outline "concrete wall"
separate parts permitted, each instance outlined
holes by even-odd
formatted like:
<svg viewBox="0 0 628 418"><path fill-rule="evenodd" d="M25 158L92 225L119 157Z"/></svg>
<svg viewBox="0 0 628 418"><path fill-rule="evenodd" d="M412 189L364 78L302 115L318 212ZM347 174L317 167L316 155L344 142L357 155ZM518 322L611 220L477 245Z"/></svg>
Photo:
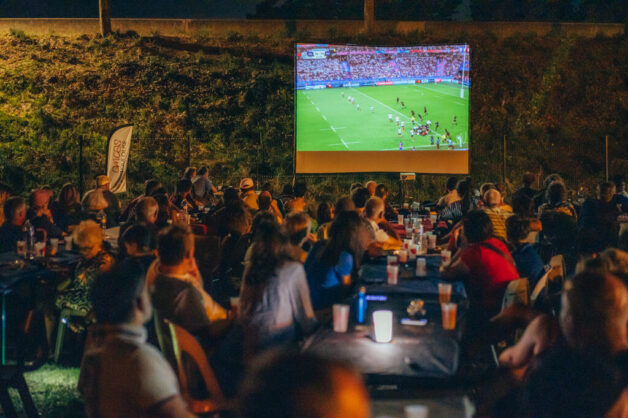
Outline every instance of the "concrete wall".
<svg viewBox="0 0 628 418"><path fill-rule="evenodd" d="M243 35L255 34L261 37L272 36L285 36L296 32L309 39L327 39L331 34L346 35L355 35L363 30L363 22L354 20L345 21L339 20L300 20L296 21L272 20L206 20L184 19L120 19L112 19L112 30L123 32L132 30L143 36L158 34L165 36L196 36L223 37L232 33L239 33ZM609 37L621 35L626 32L626 24L519 22L439 22L429 21L425 22L403 21L376 21L376 31L387 33L393 32L402 33L429 31L433 36L447 36L457 33L476 34L490 32L499 37L507 37L517 33L535 33L540 36L553 32L584 37L604 36ZM0 19L0 33L6 33L12 29L21 30L28 34L43 35L52 33L65 36L99 33L98 19L50 18L34 19Z"/></svg>

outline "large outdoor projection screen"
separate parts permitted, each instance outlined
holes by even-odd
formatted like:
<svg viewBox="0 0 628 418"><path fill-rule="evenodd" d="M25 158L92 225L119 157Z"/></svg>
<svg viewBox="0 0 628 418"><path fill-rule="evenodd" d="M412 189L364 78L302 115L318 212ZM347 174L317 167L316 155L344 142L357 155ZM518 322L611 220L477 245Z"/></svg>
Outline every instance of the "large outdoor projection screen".
<svg viewBox="0 0 628 418"><path fill-rule="evenodd" d="M470 49L468 45L392 47L315 44L297 44L295 54L296 173L397 172L465 174L469 171L469 67Z"/></svg>

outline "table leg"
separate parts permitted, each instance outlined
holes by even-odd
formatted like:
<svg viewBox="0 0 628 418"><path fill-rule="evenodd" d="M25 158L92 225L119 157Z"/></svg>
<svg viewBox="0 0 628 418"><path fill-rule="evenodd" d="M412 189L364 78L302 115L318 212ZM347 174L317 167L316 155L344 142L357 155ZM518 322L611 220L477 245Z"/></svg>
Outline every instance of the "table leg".
<svg viewBox="0 0 628 418"><path fill-rule="evenodd" d="M1 321L2 342L1 351L1 364L4 365L6 364L5 351L6 353L6 293L2 292L2 311L1 316L2 314Z"/></svg>

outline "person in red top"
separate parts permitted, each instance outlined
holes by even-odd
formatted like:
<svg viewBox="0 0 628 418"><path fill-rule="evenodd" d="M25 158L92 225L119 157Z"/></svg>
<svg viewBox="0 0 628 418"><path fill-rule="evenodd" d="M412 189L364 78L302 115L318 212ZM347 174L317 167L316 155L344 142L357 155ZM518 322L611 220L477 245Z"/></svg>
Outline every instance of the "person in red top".
<svg viewBox="0 0 628 418"><path fill-rule="evenodd" d="M499 313L504 292L508 282L520 278L506 244L493 236L493 228L491 220L485 212L479 210L475 210L468 213L463 222L464 234L468 244L457 252L450 264L441 268L442 278L463 280L471 298L471 302L482 317L489 318Z"/></svg>

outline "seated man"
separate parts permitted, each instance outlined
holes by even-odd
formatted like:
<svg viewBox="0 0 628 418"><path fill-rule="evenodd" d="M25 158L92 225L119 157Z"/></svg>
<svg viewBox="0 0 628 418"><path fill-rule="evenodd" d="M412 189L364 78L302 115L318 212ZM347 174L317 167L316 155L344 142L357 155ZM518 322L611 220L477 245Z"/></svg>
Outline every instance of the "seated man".
<svg viewBox="0 0 628 418"><path fill-rule="evenodd" d="M31 206L28 212L28 217L36 230L45 230L47 238L58 238L62 237L63 233L62 229L55 224L52 214L49 208L50 196L50 191L43 189L38 189L32 192L30 199Z"/></svg>
<svg viewBox="0 0 628 418"><path fill-rule="evenodd" d="M26 219L26 204L24 199L20 197L12 197L7 200L3 208L5 220L3 224L0 227L0 253L11 251L16 251L17 241L25 239L22 235L22 228Z"/></svg>
<svg viewBox="0 0 628 418"><path fill-rule="evenodd" d="M483 210L489 217L493 225L494 235L499 238L505 241L507 239L506 232L506 219L512 215L512 212L508 211L501 207L502 199L501 193L496 189L488 189L484 195L484 200L486 205Z"/></svg>
<svg viewBox="0 0 628 418"><path fill-rule="evenodd" d="M96 179L97 189L102 190L104 198L107 202L108 206L105 210L107 217L107 222L109 227L118 226L118 220L120 217L120 203L115 194L110 191L110 179L105 175L99 175Z"/></svg>
<svg viewBox="0 0 628 418"><path fill-rule="evenodd" d="M259 358L241 388L238 405L238 417L245 418L281 417L286 418L325 418L340 417L365 418L370 416L370 407L369 396L359 374L341 362L317 357L310 354L301 354L277 351L273 351Z"/></svg>
<svg viewBox="0 0 628 418"><path fill-rule="evenodd" d="M257 194L255 193L253 180L250 178L243 178L240 183L241 198L244 203L250 210L254 212L259 209L258 200Z"/></svg>
<svg viewBox="0 0 628 418"><path fill-rule="evenodd" d="M151 302L144 281L144 274L141 266L131 261L127 261L113 270L98 277L94 284L92 292L92 301L97 323L90 331L81 367L78 388L85 402L86 413L87 417L128 417L139 416L184 417L192 416L180 394L177 379L172 369L160 352L146 342L147 333L143 326L152 316Z"/></svg>
<svg viewBox="0 0 628 418"><path fill-rule="evenodd" d="M202 279L194 258L194 236L188 226L176 224L167 228L160 233L158 240L158 258L151 266L147 274L147 283L151 291L152 301L155 308L164 319L168 319L181 326L191 333L202 339L215 335L215 327L210 327L210 323L227 318L227 313L203 288Z"/></svg>
<svg viewBox="0 0 628 418"><path fill-rule="evenodd" d="M384 249L399 249L401 245L401 242L396 233L388 224L384 216L385 210L384 201L378 197L372 197L366 202L364 215L368 223L367 229L368 228L376 242L382 243ZM380 224L385 226L386 230L380 228Z"/></svg>

